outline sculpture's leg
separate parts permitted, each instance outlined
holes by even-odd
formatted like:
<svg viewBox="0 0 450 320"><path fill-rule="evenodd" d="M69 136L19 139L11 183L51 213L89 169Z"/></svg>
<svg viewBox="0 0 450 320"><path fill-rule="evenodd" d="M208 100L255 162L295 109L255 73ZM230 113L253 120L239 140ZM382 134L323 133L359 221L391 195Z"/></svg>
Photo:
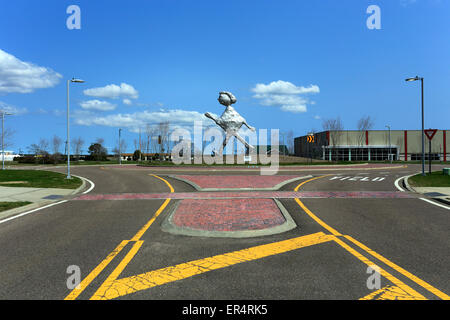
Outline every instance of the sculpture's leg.
<svg viewBox="0 0 450 320"><path fill-rule="evenodd" d="M223 155L223 151L228 142L228 141L232 135L233 134L227 133L222 145L219 151L219 154L222 155Z"/></svg>
<svg viewBox="0 0 450 320"><path fill-rule="evenodd" d="M253 146L248 144L241 136L240 138L240 135L236 133L236 134L233 135L240 141L240 142L244 144L247 149L250 150L250 149L253 150L254 148Z"/></svg>

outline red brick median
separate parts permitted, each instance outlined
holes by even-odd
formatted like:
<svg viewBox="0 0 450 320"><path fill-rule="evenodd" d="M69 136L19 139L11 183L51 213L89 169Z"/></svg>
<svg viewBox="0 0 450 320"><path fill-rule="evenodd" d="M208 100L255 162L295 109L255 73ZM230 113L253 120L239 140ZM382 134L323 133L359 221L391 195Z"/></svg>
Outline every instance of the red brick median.
<svg viewBox="0 0 450 320"><path fill-rule="evenodd" d="M281 225L286 221L273 199L233 199L199 200L187 199L181 201L173 216L172 223L178 227L187 227L192 229L210 231L232 231L255 230L265 229Z"/></svg>
<svg viewBox="0 0 450 320"><path fill-rule="evenodd" d="M248 175L232 175L222 176L200 175L176 175L175 178L185 180L195 184L202 189L208 189L212 188L217 189L239 189L248 188L255 189L272 188L281 183L300 177L294 175L288 176L278 175L270 176Z"/></svg>

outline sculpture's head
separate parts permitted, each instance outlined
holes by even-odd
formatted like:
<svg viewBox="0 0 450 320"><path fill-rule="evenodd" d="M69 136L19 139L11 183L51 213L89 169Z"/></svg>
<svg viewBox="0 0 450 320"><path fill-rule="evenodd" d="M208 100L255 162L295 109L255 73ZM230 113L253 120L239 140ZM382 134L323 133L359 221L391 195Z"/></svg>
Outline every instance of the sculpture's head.
<svg viewBox="0 0 450 320"><path fill-rule="evenodd" d="M236 103L237 100L233 94L229 92L221 92L219 93L219 97L218 99L219 103L225 106L229 106L232 104Z"/></svg>

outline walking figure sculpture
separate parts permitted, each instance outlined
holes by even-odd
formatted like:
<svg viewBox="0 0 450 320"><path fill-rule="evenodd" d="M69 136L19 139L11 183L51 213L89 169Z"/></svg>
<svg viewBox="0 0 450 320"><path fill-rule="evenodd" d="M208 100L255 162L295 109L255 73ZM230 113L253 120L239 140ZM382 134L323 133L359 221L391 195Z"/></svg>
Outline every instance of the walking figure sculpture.
<svg viewBox="0 0 450 320"><path fill-rule="evenodd" d="M218 100L220 104L226 106L226 108L222 115L218 118L208 112L204 115L211 119L219 126L225 131L226 135L220 150L218 154L222 154L225 147L229 140L232 136L236 137L239 141L245 145L246 149L246 154L249 154L249 149L254 149L254 147L246 142L238 133L238 132L243 125L247 126L250 130L254 132L255 128L248 125L246 121L231 105L237 102L237 100L232 93L228 92L220 92Z"/></svg>

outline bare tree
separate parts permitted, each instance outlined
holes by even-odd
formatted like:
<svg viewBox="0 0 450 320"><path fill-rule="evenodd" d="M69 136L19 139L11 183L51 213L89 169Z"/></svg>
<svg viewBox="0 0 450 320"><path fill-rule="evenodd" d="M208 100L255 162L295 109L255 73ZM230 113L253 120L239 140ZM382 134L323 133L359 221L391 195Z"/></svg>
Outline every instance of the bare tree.
<svg viewBox="0 0 450 320"><path fill-rule="evenodd" d="M330 138L332 146L336 146L337 145L342 134L344 129L344 127L340 117L335 117L337 118L324 119L322 123L322 126L325 131L330 131Z"/></svg>
<svg viewBox="0 0 450 320"><path fill-rule="evenodd" d="M361 146L364 144L365 136L365 132L368 130L372 129L374 125L374 123L373 119L369 116L364 116L360 118L357 123L357 128L359 132L358 137L358 145Z"/></svg>
<svg viewBox="0 0 450 320"><path fill-rule="evenodd" d="M77 137L79 138L73 138L71 142L72 151L77 158L78 161L79 159L81 154L82 148L85 142L84 141L81 137Z"/></svg>
<svg viewBox="0 0 450 320"><path fill-rule="evenodd" d="M114 147L112 151L114 155L118 157L120 153L121 154L122 154L126 151L127 145L127 144L125 140L121 139L120 142L120 146L118 141L116 142L116 146Z"/></svg>
<svg viewBox="0 0 450 320"><path fill-rule="evenodd" d="M49 143L47 139L41 138L38 145L41 152L41 154L48 154L49 147Z"/></svg>
<svg viewBox="0 0 450 320"><path fill-rule="evenodd" d="M12 140L12 138L15 132L14 130L8 128L4 128L3 133L4 136L2 138L0 130L0 146L1 147L5 150L13 145ZM1 146L2 140L4 144L4 146Z"/></svg>
<svg viewBox="0 0 450 320"><path fill-rule="evenodd" d="M160 139L160 153L169 153L169 132L170 126L169 121L163 121L165 122L160 122L158 125L158 133L161 138Z"/></svg>
<svg viewBox="0 0 450 320"><path fill-rule="evenodd" d="M156 133L156 128L151 126L152 125L148 124L147 123L145 132L146 138L146 153L150 153L150 149L152 148L154 143L153 142L152 140ZM154 147L153 150L156 150Z"/></svg>
<svg viewBox="0 0 450 320"><path fill-rule="evenodd" d="M287 146L289 154L293 154L294 152L294 135L293 130L289 130L286 134Z"/></svg>
<svg viewBox="0 0 450 320"><path fill-rule="evenodd" d="M102 138L97 138L95 142L95 143L99 144L103 146L104 145L104 141L106 141Z"/></svg>
<svg viewBox="0 0 450 320"><path fill-rule="evenodd" d="M62 143L62 139L59 137L55 135L54 135L52 139L52 150L55 155L60 153L60 148Z"/></svg>
<svg viewBox="0 0 450 320"><path fill-rule="evenodd" d="M33 144L28 147L29 152L35 155L36 156L40 156L42 159L42 163L44 163L48 157L49 153L48 152L49 144L47 140L42 138L41 138L38 144Z"/></svg>

